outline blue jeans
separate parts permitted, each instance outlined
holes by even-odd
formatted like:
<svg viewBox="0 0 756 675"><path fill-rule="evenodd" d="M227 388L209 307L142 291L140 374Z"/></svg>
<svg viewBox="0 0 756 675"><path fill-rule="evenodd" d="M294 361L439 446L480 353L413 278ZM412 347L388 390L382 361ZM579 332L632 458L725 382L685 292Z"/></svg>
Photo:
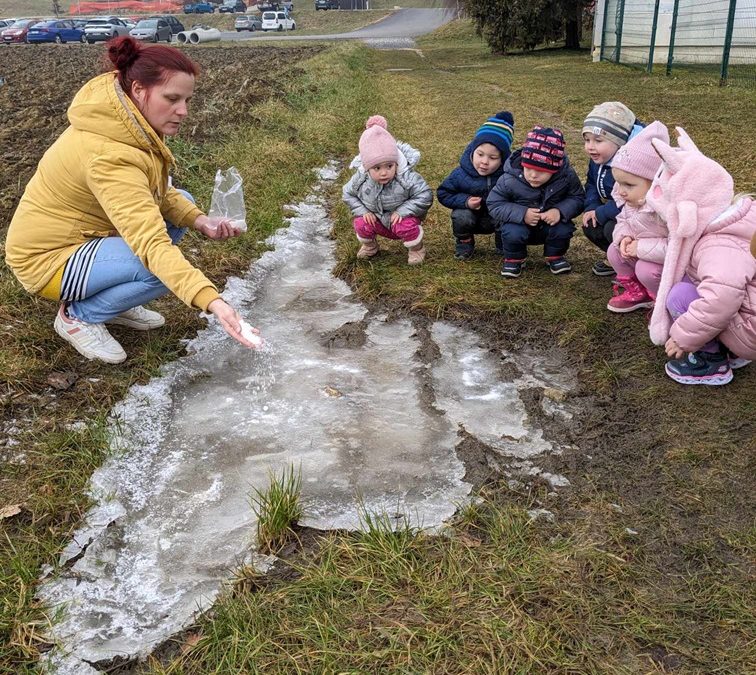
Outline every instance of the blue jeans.
<svg viewBox="0 0 756 675"><path fill-rule="evenodd" d="M70 303L67 308L68 314L86 323L103 323L123 312L137 306L145 304L168 293L169 289L153 274L146 268L121 237L107 237L101 244L91 266L84 299ZM177 244L185 234L187 228L178 228L166 222L167 232L173 244ZM190 194L182 190L182 194L194 202Z"/></svg>
<svg viewBox="0 0 756 675"><path fill-rule="evenodd" d="M506 259L523 260L527 257L527 245L544 244L544 256L549 257L563 256L568 250L570 241L575 229L571 221L563 221L551 226L541 221L537 225L532 227L521 223L505 223L500 226L504 255Z"/></svg>

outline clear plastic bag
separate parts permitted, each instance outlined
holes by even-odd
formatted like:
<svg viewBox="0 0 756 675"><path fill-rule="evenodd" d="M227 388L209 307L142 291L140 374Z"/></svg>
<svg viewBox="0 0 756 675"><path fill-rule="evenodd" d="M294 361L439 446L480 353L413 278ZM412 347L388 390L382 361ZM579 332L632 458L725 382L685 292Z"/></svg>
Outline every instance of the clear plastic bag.
<svg viewBox="0 0 756 675"><path fill-rule="evenodd" d="M212 217L217 216L231 219L233 228L243 233L247 231L246 214L242 184L243 180L236 167L230 167L227 171L217 170L210 209L208 215Z"/></svg>

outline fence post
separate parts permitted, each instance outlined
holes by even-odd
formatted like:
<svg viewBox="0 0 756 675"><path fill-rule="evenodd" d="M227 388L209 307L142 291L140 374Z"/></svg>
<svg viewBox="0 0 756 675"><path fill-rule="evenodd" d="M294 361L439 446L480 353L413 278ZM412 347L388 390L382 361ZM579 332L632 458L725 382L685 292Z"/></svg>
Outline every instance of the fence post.
<svg viewBox="0 0 756 675"><path fill-rule="evenodd" d="M655 44L657 29L657 25L659 12L660 0L655 0L654 12L653 17L648 61L647 70L648 73L652 73L654 58Z"/></svg>
<svg viewBox="0 0 756 675"><path fill-rule="evenodd" d="M621 63L621 54L622 34L624 19L625 0L619 0L618 5L618 15L616 36L616 62L617 64Z"/></svg>
<svg viewBox="0 0 756 675"><path fill-rule="evenodd" d="M734 23L735 12L737 0L730 0L725 38L722 61L720 82L720 86L726 85L728 77L728 70Z"/></svg>
<svg viewBox="0 0 756 675"><path fill-rule="evenodd" d="M671 24L670 35L666 73L667 77L671 74L673 59L675 37L679 6L679 0L674 0L673 12Z"/></svg>
<svg viewBox="0 0 756 675"><path fill-rule="evenodd" d="M604 0L604 11L602 19L601 45L600 48L600 61L604 61L605 42L605 38L607 23L607 19L609 0Z"/></svg>

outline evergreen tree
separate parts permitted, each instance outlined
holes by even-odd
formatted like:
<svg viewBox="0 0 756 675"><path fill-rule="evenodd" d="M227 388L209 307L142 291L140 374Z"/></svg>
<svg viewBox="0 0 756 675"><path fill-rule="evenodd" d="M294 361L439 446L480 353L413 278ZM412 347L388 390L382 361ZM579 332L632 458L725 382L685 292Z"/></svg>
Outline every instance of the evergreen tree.
<svg viewBox="0 0 756 675"><path fill-rule="evenodd" d="M588 3L584 0L460 0L467 14L475 23L477 32L485 39L494 52L503 53L513 49L531 50L537 46L548 42L563 41L568 48L578 48L581 36L583 10Z"/></svg>

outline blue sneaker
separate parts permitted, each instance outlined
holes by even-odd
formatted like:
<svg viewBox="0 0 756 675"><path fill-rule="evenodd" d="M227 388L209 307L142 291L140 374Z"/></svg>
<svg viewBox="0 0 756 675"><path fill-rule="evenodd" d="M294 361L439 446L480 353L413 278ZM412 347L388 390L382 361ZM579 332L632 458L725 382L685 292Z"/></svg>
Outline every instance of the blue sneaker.
<svg viewBox="0 0 756 675"><path fill-rule="evenodd" d="M565 257L561 256L556 258L547 258L546 262L551 272L556 275L559 274L569 273L572 269L571 265Z"/></svg>
<svg viewBox="0 0 756 675"><path fill-rule="evenodd" d="M686 358L668 361L665 365L665 370L668 376L679 383L689 385L705 385L716 386L728 384L733 378L733 374L727 355L720 352L715 353L699 351L688 354Z"/></svg>
<svg viewBox="0 0 756 675"><path fill-rule="evenodd" d="M457 239L456 244L454 257L455 259L464 261L469 259L473 256L475 245L474 240L471 236L469 239Z"/></svg>
<svg viewBox="0 0 756 675"><path fill-rule="evenodd" d="M505 259L502 264L501 271L501 276L509 278L517 278L521 275L522 271L525 266L525 260L513 260Z"/></svg>

